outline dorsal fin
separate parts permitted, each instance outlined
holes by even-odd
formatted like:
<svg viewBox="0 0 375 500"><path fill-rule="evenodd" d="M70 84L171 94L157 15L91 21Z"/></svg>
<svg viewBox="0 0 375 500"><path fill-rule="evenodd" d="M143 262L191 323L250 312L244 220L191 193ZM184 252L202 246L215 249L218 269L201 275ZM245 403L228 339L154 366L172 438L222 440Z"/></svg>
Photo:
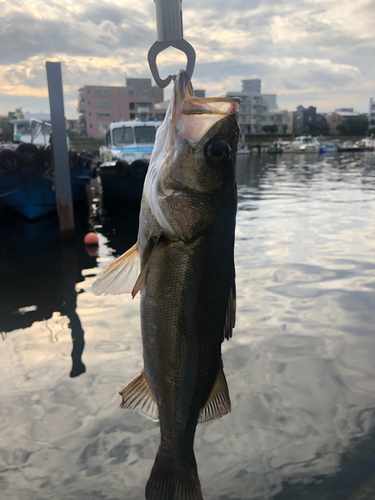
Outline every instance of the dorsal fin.
<svg viewBox="0 0 375 500"><path fill-rule="evenodd" d="M210 395L204 407L201 409L198 421L199 424L209 422L217 419L227 414L231 411L231 405L227 383L223 369L223 364L222 362L214 385Z"/></svg>
<svg viewBox="0 0 375 500"><path fill-rule="evenodd" d="M236 311L236 293L235 276L233 280L232 286L231 286L229 295L224 329L223 336L223 341L225 337L228 341L232 337L233 329L235 325Z"/></svg>
<svg viewBox="0 0 375 500"><path fill-rule="evenodd" d="M142 415L157 422L159 418L157 405L149 388L143 369L139 374L128 383L119 393L122 397L121 409L124 409L136 411Z"/></svg>
<svg viewBox="0 0 375 500"><path fill-rule="evenodd" d="M138 277L140 272L140 259L137 244L129 249L129 250L108 266L98 278L97 278L92 287L92 291L96 295L108 294L115 295L131 292Z"/></svg>

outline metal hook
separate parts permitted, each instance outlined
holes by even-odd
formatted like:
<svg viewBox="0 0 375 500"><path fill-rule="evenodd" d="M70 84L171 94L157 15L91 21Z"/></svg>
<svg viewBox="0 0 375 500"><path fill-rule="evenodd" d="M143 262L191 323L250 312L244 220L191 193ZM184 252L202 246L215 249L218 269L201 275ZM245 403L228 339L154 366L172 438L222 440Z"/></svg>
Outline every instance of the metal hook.
<svg viewBox="0 0 375 500"><path fill-rule="evenodd" d="M188 83L192 77L195 65L196 56L194 48L184 39L168 41L156 41L151 47L148 53L148 59L150 70L157 85L161 88L166 88L175 76L176 75L170 75L165 79L160 78L156 62L157 55L168 47L172 46L181 51L184 52L187 57L187 61L186 72L189 77Z"/></svg>

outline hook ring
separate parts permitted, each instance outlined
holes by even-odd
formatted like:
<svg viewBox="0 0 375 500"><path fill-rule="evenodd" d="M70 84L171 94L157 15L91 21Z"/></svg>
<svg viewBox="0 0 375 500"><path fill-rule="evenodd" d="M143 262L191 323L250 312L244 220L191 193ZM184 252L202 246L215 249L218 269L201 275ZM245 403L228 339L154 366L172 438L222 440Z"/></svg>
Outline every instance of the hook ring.
<svg viewBox="0 0 375 500"><path fill-rule="evenodd" d="M157 85L161 88L166 88L173 79L173 75L170 75L165 79L160 78L159 72L156 63L156 59L158 54L171 46L185 53L187 60L186 73L189 75L189 82L192 77L195 65L196 56L194 48L184 39L179 40L165 41L156 41L151 47L148 53L148 60L150 69L153 77Z"/></svg>

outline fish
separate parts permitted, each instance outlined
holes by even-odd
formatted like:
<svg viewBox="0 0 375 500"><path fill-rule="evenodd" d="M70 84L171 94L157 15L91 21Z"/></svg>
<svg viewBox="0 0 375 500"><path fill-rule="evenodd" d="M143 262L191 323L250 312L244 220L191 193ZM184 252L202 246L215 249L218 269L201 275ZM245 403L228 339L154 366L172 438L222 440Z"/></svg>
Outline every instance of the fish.
<svg viewBox="0 0 375 500"><path fill-rule="evenodd" d="M236 299L234 253L235 224L237 207L236 154L239 134L238 117L239 98L196 98L189 77L183 69L176 76L172 97L163 123L158 130L144 185L140 211L137 243L108 267L93 285L93 294L141 293L140 310L144 369L121 390L122 409L133 410L160 423L160 444L145 492L146 500L203 500L193 446L197 424L215 420L232 411L227 382L224 374L221 350L222 340L231 338L235 323Z"/></svg>

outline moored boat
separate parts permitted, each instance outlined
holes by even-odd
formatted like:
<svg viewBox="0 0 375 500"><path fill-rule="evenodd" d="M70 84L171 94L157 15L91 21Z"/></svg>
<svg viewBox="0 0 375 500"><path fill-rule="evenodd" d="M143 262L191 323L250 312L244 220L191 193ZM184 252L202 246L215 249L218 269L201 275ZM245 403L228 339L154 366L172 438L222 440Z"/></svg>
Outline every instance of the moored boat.
<svg viewBox="0 0 375 500"><path fill-rule="evenodd" d="M54 181L54 170L51 151L51 146L37 146L32 143L21 143L17 145L7 145L0 149L0 206L8 208L31 220L53 211L57 209ZM70 172L73 203L85 199L86 193L86 185L90 182L92 169L92 159L87 156L70 150L69 154Z"/></svg>
<svg viewBox="0 0 375 500"><path fill-rule="evenodd" d="M112 200L118 200L131 203L139 203L142 195L144 180L147 172L149 160L153 149L157 130L162 122L158 121L125 121L121 122L115 122L111 124L106 135L106 145L100 148L99 153L102 162L99 166L98 173L100 177L104 198Z"/></svg>

